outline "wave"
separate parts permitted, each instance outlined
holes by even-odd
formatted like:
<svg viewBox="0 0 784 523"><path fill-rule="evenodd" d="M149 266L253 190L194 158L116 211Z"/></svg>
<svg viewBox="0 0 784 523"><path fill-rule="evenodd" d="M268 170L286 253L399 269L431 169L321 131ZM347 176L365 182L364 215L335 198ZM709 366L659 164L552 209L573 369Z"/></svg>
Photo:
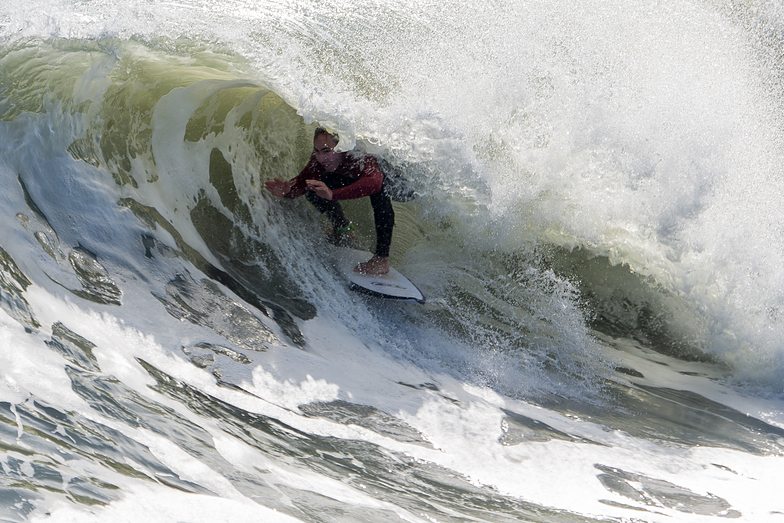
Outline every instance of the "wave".
<svg viewBox="0 0 784 523"><path fill-rule="evenodd" d="M595 41L603 50L569 47L581 69L603 65L602 75L559 71L565 56L518 66L508 89L486 99L458 91L443 79L436 85L446 97L472 101L462 111L446 108L433 96L388 92L383 99L348 84L315 89L325 100L332 95L343 108L314 107L314 100L287 101L287 88L266 69L260 75L246 57L209 51L197 40L156 43L114 39L23 41L6 47L4 113L8 122L24 114L45 113L72 157L111 174L120 201L147 222L193 237L174 241L191 252L190 261L206 254L201 242L226 265L262 262L276 271L273 290L268 277L246 274L241 278L304 319L313 315L286 273L305 255L292 252L280 229L291 218L261 196L262 182L275 176L293 176L304 162L314 122L337 127L348 142L375 154L421 195L420 202L403 208L395 241L403 253L426 238L433 257L455 240L473 250L465 264L496 255L516 260L519 269L554 270L560 279L578 282L581 298L592 325L605 332L636 336L671 354L725 361L742 377L776 383L780 359L777 280L780 246L778 199L780 132L775 127L776 93L765 91L759 69L729 67L754 61L748 44L722 47L730 66L723 70L684 71L703 56L686 54L665 62L667 70L645 70L626 76L624 61L605 58L616 41ZM479 279L491 283L509 268L493 267ZM471 91L479 92L488 72L479 67ZM578 114L565 103L585 103L591 112ZM344 64L339 68L367 81L367 74ZM369 103L377 104L372 119L366 114ZM645 61L632 50L626 60ZM40 182L25 180L33 193ZM366 209L363 233L370 234ZM401 92L418 81L401 82ZM676 101L666 93L681 93Z"/></svg>
<svg viewBox="0 0 784 523"><path fill-rule="evenodd" d="M260 498L261 505L307 521L329 509L349 520L408 517L419 511L445 519L505 517L564 522L606 510L625 518L632 502L676 514L740 516L725 498L697 493L724 484L713 476L675 485L666 447L708 454L684 459L695 469L709 462L722 474L751 468L735 451L762 458L780 455L782 368L782 172L781 11L775 6L696 3L666 8L644 2L475 5L363 3L350 13L336 4L233 1L165 3L47 2L5 7L0 17L0 206L7 227L0 236L1 335L25 350L0 352L9 372L2 385L1 428L9 441L34 437L33 451L13 443L14 459L37 467L19 456L78 453L78 471L47 461L28 488L2 483L23 521L28 506L46 506L41 488L81 504L116 505L142 481L226 499ZM427 305L414 307L359 296L346 289L323 237L324 222L305 202L273 199L262 190L265 180L293 177L307 161L318 124L336 129L346 145L373 155L417 197L397 206L391 261L425 292ZM560 502L562 476L541 488L509 471L530 459L543 471L551 452L574 459L597 487L582 501ZM366 201L347 202L362 247L373 245L372 213ZM311 490L296 484L305 477L319 485ZM744 497L744 516L756 504ZM677 491L681 506L665 500Z"/></svg>
<svg viewBox="0 0 784 523"><path fill-rule="evenodd" d="M84 249L89 256L111 257L105 243L126 208L139 220L124 226L129 236L141 226L146 229L125 245L137 244L137 252L115 252L118 261L159 252L183 258L274 318L296 343L302 343L294 319L313 319L317 309L334 308L336 282L333 275L313 276L311 267L325 262L319 255L320 225L299 202L281 205L266 198L260 189L265 179L293 176L306 161L313 130L280 96L255 82L191 63L177 68L178 58L151 54L150 50L132 41L109 56L89 50L63 51L54 46L42 61L69 60L88 65L77 73L63 68L58 83L75 94L61 100L48 93L41 121L28 129L30 154L41 153L36 139L42 126L58 127L59 152L50 152L56 161L77 160L72 173L57 182L31 174L22 162L15 166L24 195L50 233L46 244L70 243ZM417 244L430 243L420 254L426 283L446 306L446 332L464 331L470 343L480 336L490 347L520 344L519 327L536 331L548 315L557 315L556 327L542 327L585 347L588 337L573 290L548 269L535 267L523 257L492 256L468 235L483 218L477 199L487 192L480 181L470 188L447 170L454 158L431 157L428 161L398 160L393 152L361 139L357 146L374 152L421 196L418 201L400 208L393 259L412 256ZM346 208L358 218L360 236L367 244L372 236L372 219L365 204L351 202ZM68 232L51 223L52 216L73 215L78 212L89 221ZM102 186L92 200L82 187L88 177ZM466 331L456 326L472 315L479 319L475 328ZM25 59L25 47L5 55L8 62ZM80 191L79 199L62 201L62 194ZM559 336L543 353L565 344ZM564 305L571 310L572 320L561 319ZM15 109L25 108L28 100L12 101ZM442 268L437 279L425 265ZM542 307L520 306L523 301L540 302ZM492 284L489 294L471 289ZM503 271L506 283L491 284ZM496 305L488 307L492 294L497 294ZM484 270L478 270L480 258L486 258ZM327 286L330 295L321 295L319 288ZM453 250L455 243L462 244L460 255ZM76 210L83 207L100 211L95 213Z"/></svg>

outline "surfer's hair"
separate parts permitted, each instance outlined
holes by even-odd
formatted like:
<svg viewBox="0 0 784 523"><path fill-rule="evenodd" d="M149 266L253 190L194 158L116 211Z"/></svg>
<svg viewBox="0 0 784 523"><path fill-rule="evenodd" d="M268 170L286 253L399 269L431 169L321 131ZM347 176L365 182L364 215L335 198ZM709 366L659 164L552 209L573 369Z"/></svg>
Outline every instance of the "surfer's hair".
<svg viewBox="0 0 784 523"><path fill-rule="evenodd" d="M326 135L331 137L335 139L336 142L339 142L339 135L335 132L331 132L325 128L323 127L319 127L315 129L313 138L314 140L320 136L322 135Z"/></svg>

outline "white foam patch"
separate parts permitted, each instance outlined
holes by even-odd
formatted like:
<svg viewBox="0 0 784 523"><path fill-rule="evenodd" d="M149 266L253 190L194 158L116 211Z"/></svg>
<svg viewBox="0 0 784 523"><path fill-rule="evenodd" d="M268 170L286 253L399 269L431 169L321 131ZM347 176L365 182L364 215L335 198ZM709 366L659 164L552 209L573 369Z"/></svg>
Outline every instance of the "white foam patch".
<svg viewBox="0 0 784 523"><path fill-rule="evenodd" d="M221 521L230 521L234 523L257 523L261 521L273 523L295 523L301 520L270 509L246 499L228 499L214 496L186 493L168 488L134 484L123 487L123 499L112 503L105 507L92 507L88 509L70 504L55 504L47 514L33 514L29 520L34 523L137 523L141 521L156 523L187 522L202 523Z"/></svg>
<svg viewBox="0 0 784 523"><path fill-rule="evenodd" d="M3 370L0 379L0 398L11 403L21 403L33 395L39 398L48 398L54 390L61 392L63 402L71 407L84 404L70 391L70 382L63 369L62 358L45 346L40 335L26 333L20 324L8 317L5 311L0 310L0 366Z"/></svg>
<svg viewBox="0 0 784 523"><path fill-rule="evenodd" d="M288 380L280 382L273 378L272 374L264 370L260 365L253 370L253 385L250 390L263 396L272 398L278 403L289 408L293 409L300 405L316 401L329 401L337 398L339 387L335 384L329 383L324 379L314 379L309 373L305 379L298 384Z"/></svg>

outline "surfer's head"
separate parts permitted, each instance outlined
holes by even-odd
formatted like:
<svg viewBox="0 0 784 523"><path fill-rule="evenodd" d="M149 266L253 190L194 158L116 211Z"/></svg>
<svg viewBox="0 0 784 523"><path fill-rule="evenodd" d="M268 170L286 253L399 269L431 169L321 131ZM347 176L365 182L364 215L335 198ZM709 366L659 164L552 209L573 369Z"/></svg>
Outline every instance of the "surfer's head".
<svg viewBox="0 0 784 523"><path fill-rule="evenodd" d="M314 148L313 153L317 162L327 171L331 172L335 171L342 161L346 153L344 152L337 152L335 149L339 141L339 136L335 133L331 133L325 129L320 127L315 130L314 137Z"/></svg>

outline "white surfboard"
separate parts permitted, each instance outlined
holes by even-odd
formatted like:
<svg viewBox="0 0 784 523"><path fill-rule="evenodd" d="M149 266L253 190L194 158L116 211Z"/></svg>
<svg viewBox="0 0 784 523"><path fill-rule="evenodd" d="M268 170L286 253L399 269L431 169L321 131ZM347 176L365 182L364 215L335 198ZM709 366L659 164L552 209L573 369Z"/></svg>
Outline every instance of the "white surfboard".
<svg viewBox="0 0 784 523"><path fill-rule="evenodd" d="M369 260L373 256L370 252L347 248L340 248L338 252L338 261L341 272L347 277L353 290L389 299L412 301L424 304L425 298L416 286L408 279L392 267L388 274L378 275L372 275L359 273L353 270L358 264Z"/></svg>

